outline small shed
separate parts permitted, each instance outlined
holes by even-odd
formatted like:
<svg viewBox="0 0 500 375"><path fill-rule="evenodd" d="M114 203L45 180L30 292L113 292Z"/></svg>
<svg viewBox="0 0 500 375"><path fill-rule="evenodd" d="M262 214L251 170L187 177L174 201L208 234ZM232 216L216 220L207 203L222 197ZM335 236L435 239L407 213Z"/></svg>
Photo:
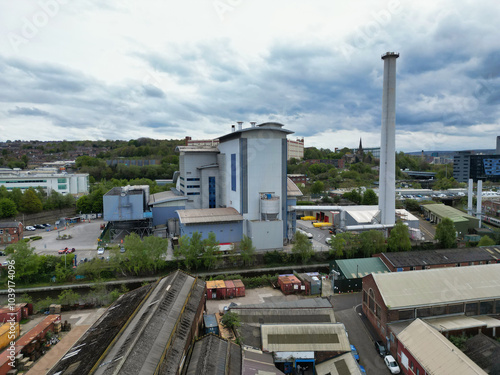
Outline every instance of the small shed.
<svg viewBox="0 0 500 375"><path fill-rule="evenodd" d="M245 295L245 286L241 280L239 279L237 280L233 280L233 281L235 288L235 297L244 297Z"/></svg>
<svg viewBox="0 0 500 375"><path fill-rule="evenodd" d="M235 286L233 281L231 280L227 280L225 281L226 291L226 298L234 298L235 296Z"/></svg>
<svg viewBox="0 0 500 375"><path fill-rule="evenodd" d="M207 334L212 333L218 335L219 333L219 329L217 321L215 314L212 314L208 315L204 315L204 333Z"/></svg>
<svg viewBox="0 0 500 375"><path fill-rule="evenodd" d="M226 297L226 292L227 294L225 282L224 280L215 280L216 288L216 293L217 299L225 299Z"/></svg>
<svg viewBox="0 0 500 375"><path fill-rule="evenodd" d="M217 286L215 282L216 281L209 280L211 281L206 281L207 291L207 299L210 300L217 299Z"/></svg>

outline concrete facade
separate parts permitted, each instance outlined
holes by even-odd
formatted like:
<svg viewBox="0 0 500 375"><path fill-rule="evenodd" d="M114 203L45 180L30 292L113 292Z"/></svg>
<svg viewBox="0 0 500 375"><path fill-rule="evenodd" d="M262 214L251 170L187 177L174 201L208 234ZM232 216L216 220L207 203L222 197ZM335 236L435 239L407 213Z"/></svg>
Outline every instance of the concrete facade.
<svg viewBox="0 0 500 375"><path fill-rule="evenodd" d="M89 193L89 175L87 174L50 173L41 173L25 171L7 171L7 173L0 173L0 186L2 185L6 187L9 191L15 188L18 188L24 191L30 188L36 188L41 187L49 194L54 191L64 195L69 194L77 196L85 195Z"/></svg>

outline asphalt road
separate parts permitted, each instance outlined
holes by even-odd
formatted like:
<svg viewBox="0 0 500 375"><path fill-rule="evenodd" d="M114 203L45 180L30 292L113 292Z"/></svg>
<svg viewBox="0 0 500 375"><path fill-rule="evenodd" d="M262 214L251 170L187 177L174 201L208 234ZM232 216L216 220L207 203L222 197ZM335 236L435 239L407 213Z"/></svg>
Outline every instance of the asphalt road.
<svg viewBox="0 0 500 375"><path fill-rule="evenodd" d="M364 366L367 374L382 375L390 373L383 361L374 348L374 339L372 335L361 319L361 293L351 293L349 294L337 294L333 296L334 309L336 320L344 324L348 333L350 343L355 346L360 357L360 364Z"/></svg>

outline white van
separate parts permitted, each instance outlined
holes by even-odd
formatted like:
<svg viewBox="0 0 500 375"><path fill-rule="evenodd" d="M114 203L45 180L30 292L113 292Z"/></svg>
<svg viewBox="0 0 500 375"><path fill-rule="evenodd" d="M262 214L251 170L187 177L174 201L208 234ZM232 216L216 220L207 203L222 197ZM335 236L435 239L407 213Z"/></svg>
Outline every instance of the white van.
<svg viewBox="0 0 500 375"><path fill-rule="evenodd" d="M313 235L312 234L305 231L299 228L297 228L296 231L297 232L301 233L307 236L307 238L311 240L313 239Z"/></svg>

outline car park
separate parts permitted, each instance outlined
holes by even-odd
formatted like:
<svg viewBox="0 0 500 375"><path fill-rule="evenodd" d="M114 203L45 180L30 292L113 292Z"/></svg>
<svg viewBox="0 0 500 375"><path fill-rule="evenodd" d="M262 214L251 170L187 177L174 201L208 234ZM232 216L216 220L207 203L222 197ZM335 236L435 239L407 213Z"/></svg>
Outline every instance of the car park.
<svg viewBox="0 0 500 375"><path fill-rule="evenodd" d="M351 344L350 347L351 347L351 351L353 355L357 362L358 361L359 363L360 358L358 353L357 350L354 345Z"/></svg>
<svg viewBox="0 0 500 375"><path fill-rule="evenodd" d="M400 369L397 363L392 355L388 355L384 357L384 362L388 368L392 375L393 374L398 374L400 373Z"/></svg>
<svg viewBox="0 0 500 375"><path fill-rule="evenodd" d="M385 346L382 341L378 340L374 343L377 353L382 357L384 357L387 353L386 347Z"/></svg>

